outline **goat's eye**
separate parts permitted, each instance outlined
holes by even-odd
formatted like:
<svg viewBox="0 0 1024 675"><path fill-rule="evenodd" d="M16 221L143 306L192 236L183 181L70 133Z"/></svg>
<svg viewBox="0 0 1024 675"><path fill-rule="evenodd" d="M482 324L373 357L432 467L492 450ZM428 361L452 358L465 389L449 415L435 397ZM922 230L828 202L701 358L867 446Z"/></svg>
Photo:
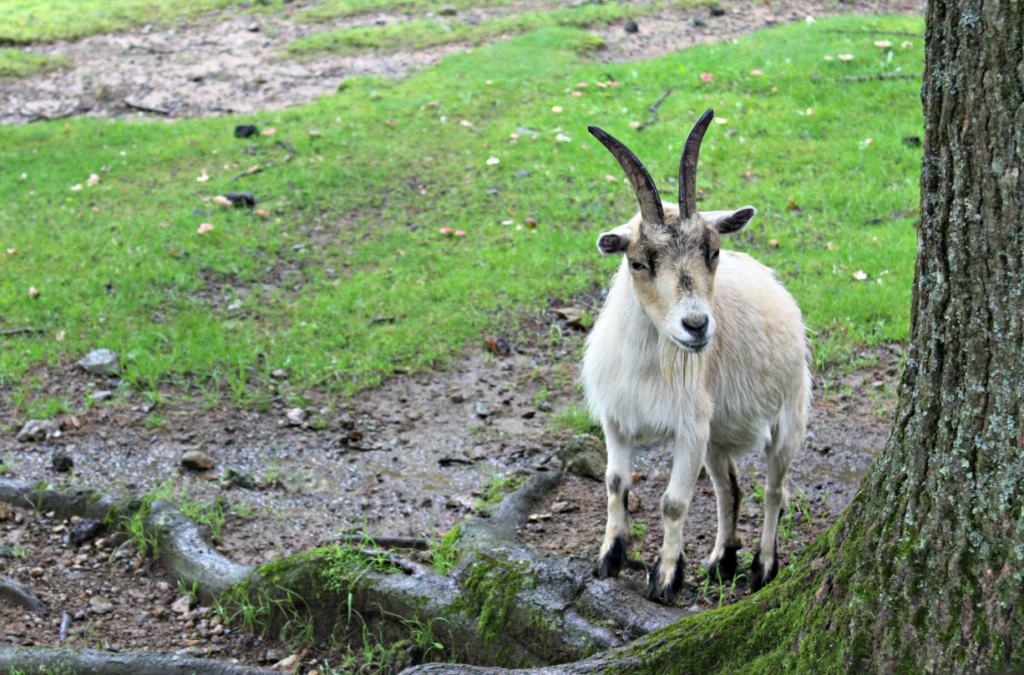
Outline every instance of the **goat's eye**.
<svg viewBox="0 0 1024 675"><path fill-rule="evenodd" d="M631 265L632 269L638 271L645 270L646 266L643 264L637 261L631 261Z"/></svg>
<svg viewBox="0 0 1024 675"><path fill-rule="evenodd" d="M718 259L720 254L720 250L715 250L712 255L712 259Z"/></svg>

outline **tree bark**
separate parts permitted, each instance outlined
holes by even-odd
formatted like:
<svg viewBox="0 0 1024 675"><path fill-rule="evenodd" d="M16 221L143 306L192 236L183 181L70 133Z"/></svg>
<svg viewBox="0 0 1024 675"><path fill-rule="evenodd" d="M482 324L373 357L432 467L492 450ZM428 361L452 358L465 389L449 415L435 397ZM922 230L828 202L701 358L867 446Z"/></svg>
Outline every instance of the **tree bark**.
<svg viewBox="0 0 1024 675"><path fill-rule="evenodd" d="M891 435L846 514L773 583L741 603L684 620L598 658L536 672L548 673L620 672L625 673L973 673L1024 666L1024 421L1021 414L1024 383L1024 212L1021 184L1024 139L1024 0L930 0L927 12L926 63L922 93L925 122L918 257L913 291L911 344L900 386L900 402ZM431 664L407 672L460 675L498 671Z"/></svg>

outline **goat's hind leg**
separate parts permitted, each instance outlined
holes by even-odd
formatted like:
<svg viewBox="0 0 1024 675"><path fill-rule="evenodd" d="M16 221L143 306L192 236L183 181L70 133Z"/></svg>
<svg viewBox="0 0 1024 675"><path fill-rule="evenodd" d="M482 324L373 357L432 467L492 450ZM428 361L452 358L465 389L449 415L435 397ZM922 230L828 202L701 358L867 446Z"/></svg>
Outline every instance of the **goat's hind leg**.
<svg viewBox="0 0 1024 675"><path fill-rule="evenodd" d="M796 415L788 419L784 417L772 431L772 441L766 446L766 458L768 473L765 487L764 502L764 523L759 548L755 555L751 568L751 590L758 591L777 576L779 570L777 538L778 525L788 501L784 484L789 467L805 435L806 419Z"/></svg>
<svg viewBox="0 0 1024 675"><path fill-rule="evenodd" d="M737 467L726 450L717 450L713 447L708 450L705 465L714 487L717 505L718 531L714 549L707 563L708 579L726 581L734 578L738 565L737 554L741 547L741 540L737 533L737 526L743 500L743 492L739 483Z"/></svg>
<svg viewBox="0 0 1024 675"><path fill-rule="evenodd" d="M604 421L602 425L606 435L608 459L605 479L608 498L608 513L605 536L600 550L596 572L598 577L617 577L627 561L627 547L629 539L628 520L628 495L632 485L632 475L631 468L633 449L631 440L623 437L614 422Z"/></svg>

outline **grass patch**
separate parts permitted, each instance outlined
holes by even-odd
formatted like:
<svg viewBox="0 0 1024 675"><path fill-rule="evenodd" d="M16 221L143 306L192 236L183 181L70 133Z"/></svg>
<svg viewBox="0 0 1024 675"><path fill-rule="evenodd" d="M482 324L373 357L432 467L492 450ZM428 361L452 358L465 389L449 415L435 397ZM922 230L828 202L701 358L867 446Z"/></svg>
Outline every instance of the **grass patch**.
<svg viewBox="0 0 1024 675"><path fill-rule="evenodd" d="M480 342L488 327L513 324L523 313L545 314L549 297L564 298L606 284L617 263L593 251L597 234L627 220L636 210L636 201L613 158L585 132L594 123L625 140L644 161L665 195L672 195L683 139L698 114L711 105L720 119L705 139L699 181L706 210L754 204L760 213L744 233L723 242L772 266L800 304L817 346L838 360L854 345L906 339L916 245L914 218L863 224L865 220L917 207L921 150L903 144L902 137L923 133L918 80L813 83L812 77L922 70L923 45L880 51L871 36L825 30L922 30L921 19L841 17L760 32L735 44L703 46L639 64L593 64L575 54L585 32L551 27L475 51L456 54L407 80L359 79L337 95L286 113L175 122L85 119L4 128L0 162L0 300L3 328L33 326L45 332L5 337L0 380L13 397L32 398L31 367L75 359L96 346L118 350L127 382L144 391L161 383L201 385L213 401L232 397L245 406L271 389L270 371L289 370L289 397L313 386L345 396L393 371L442 365ZM218 207L208 198L238 188L253 191L266 213ZM660 106L658 124L639 133L629 128L666 86L674 91ZM241 141L232 137L233 125L252 120L276 134ZM292 162L275 140L287 140L298 153ZM467 231L464 237L441 236L443 225ZM254 163L267 170L232 181ZM600 88L609 69L621 85ZM853 53L848 63L822 57ZM200 223L211 223L214 230L198 235Z"/></svg>
<svg viewBox="0 0 1024 675"><path fill-rule="evenodd" d="M628 18L644 16L657 11L661 6L657 4L636 6L612 3L561 8L543 11L531 11L513 14L474 24L447 17L432 19L422 19L379 27L355 27L313 35L297 40L289 45L288 54L295 56L313 56L324 53L353 54L367 50L390 52L413 49L418 50L454 43L478 44L503 35L524 33L544 27L586 27L601 26ZM576 50L585 52L600 48L604 42L593 36L582 36L576 43Z"/></svg>
<svg viewBox="0 0 1024 675"><path fill-rule="evenodd" d="M0 77L7 78L22 78L47 72L69 65L65 57L54 55L42 55L17 49L0 49Z"/></svg>

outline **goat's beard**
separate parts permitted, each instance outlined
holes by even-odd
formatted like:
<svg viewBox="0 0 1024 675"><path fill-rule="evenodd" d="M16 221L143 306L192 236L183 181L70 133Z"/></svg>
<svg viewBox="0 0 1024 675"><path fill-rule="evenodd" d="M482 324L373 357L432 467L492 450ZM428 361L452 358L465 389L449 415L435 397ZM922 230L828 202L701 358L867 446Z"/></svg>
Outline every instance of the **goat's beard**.
<svg viewBox="0 0 1024 675"><path fill-rule="evenodd" d="M696 387L701 381L704 375L706 350L696 353L679 348L671 338L661 337L660 342L660 367L665 381L674 394L677 380L681 382L681 390L685 391L687 389Z"/></svg>

